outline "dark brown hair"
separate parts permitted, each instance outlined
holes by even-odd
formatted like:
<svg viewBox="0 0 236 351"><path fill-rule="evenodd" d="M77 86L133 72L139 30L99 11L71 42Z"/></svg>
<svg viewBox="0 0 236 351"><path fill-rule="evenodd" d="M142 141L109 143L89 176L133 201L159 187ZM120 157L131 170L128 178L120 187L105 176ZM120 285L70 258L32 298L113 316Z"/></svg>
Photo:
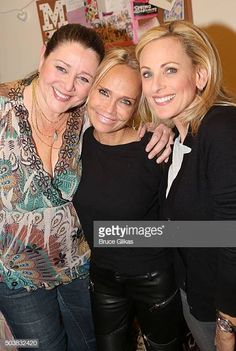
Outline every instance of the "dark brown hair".
<svg viewBox="0 0 236 351"><path fill-rule="evenodd" d="M62 26L57 30L56 30L53 35L49 40L46 45L46 49L44 55L45 58L49 56L52 51L53 51L60 45L67 42L76 42L80 44L86 48L90 48L95 51L98 56L100 63L104 56L105 52L104 45L102 40L98 33L94 30L90 28L83 26L79 24L69 24Z"/></svg>

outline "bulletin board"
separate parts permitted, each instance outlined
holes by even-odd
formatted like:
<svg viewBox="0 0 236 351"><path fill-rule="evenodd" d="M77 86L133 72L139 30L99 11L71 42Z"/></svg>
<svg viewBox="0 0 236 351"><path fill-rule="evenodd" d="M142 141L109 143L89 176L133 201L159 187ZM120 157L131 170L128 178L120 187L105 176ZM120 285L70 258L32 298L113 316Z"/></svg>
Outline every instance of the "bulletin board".
<svg viewBox="0 0 236 351"><path fill-rule="evenodd" d="M192 22L192 7L191 0L121 0L117 1L111 0L38 0L36 1L43 41L46 42L59 27L68 23L79 23L85 26L93 28L99 33L104 42L107 47L114 46L129 46L137 43L142 33L154 26L159 25L165 22L175 20L186 20Z"/></svg>

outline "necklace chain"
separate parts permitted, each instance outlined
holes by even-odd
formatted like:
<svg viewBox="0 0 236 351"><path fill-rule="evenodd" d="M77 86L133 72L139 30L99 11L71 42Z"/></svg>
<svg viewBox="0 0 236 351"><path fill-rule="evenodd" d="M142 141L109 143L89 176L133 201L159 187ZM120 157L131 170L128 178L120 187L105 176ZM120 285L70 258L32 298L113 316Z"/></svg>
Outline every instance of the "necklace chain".
<svg viewBox="0 0 236 351"><path fill-rule="evenodd" d="M37 131L37 129L34 125L33 119L31 119L32 123L33 130L34 130L37 136L41 142L51 148L56 149L60 149L60 147L57 147L53 146L54 140L52 144L48 144L45 140L42 139Z"/></svg>
<svg viewBox="0 0 236 351"><path fill-rule="evenodd" d="M63 121L54 131L52 135L48 135L43 132L40 130L38 122L38 116L42 117L41 118L42 123L43 125L43 118L49 122L54 124L54 122L49 119L42 111L38 103L37 97L36 94L36 88L37 82L35 78L32 82L32 99L31 116L32 126L36 134L40 141L46 145L51 148L58 149L60 149L60 147L53 147L53 143L57 141L60 134L63 130L67 121L67 117L64 121L64 116L66 116L66 114L60 119L58 119L57 123L63 119ZM44 140L43 141L43 137L53 139L51 144L50 142L50 144ZM34 111L35 119L35 123L33 117L33 113Z"/></svg>

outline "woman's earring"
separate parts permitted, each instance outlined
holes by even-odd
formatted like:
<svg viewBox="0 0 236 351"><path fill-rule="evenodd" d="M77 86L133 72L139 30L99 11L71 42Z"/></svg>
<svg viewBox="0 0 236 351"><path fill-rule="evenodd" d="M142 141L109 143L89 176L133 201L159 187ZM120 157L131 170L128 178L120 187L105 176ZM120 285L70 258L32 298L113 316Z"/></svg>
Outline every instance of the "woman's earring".
<svg viewBox="0 0 236 351"><path fill-rule="evenodd" d="M132 122L132 129L136 130L134 129L136 129L135 126L135 119L133 119Z"/></svg>

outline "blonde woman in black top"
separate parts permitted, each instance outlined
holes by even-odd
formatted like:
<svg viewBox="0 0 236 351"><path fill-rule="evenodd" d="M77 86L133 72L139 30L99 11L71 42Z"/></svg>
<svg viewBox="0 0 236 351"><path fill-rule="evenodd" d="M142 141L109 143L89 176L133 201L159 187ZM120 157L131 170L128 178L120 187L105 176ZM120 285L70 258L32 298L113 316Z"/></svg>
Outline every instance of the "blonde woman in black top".
<svg viewBox="0 0 236 351"><path fill-rule="evenodd" d="M91 267L90 271L92 308L98 351L125 351L132 350L132 322L135 317L138 319L144 338L147 350L168 351L179 351L180 338L181 316L180 298L174 275L172 250L158 247L150 248L109 248L93 248L93 220L125 221L132 220L148 221L159 220L159 189L162 176L162 165L157 165L155 161L147 158L144 148L150 137L148 132L141 141L136 130L131 126L140 124L140 118L137 112L141 93L141 81L138 63L131 51L121 48L111 50L106 56L99 68L88 100L88 113L92 127L85 132L83 140L82 159L82 176L80 184L74 198L74 204L80 218L83 230L91 248Z"/></svg>
<svg viewBox="0 0 236 351"><path fill-rule="evenodd" d="M169 168L163 212L166 219L196 221L194 220L210 221L236 220L236 105L231 96L225 92L222 83L222 70L219 55L214 45L205 32L192 24L182 21L174 21L161 26L152 28L144 34L137 45L136 52L140 65L143 90L146 102L152 111L153 119L167 122L171 125L175 125L177 133L173 150L173 157ZM184 267L184 273L181 277L183 292L184 311L187 322L199 346L202 351L215 351L215 340L217 351L233 351L235 346L236 306L235 298L236 294L236 248L187 248L179 250L178 262ZM214 247L214 234L207 231L198 235L211 236Z"/></svg>

